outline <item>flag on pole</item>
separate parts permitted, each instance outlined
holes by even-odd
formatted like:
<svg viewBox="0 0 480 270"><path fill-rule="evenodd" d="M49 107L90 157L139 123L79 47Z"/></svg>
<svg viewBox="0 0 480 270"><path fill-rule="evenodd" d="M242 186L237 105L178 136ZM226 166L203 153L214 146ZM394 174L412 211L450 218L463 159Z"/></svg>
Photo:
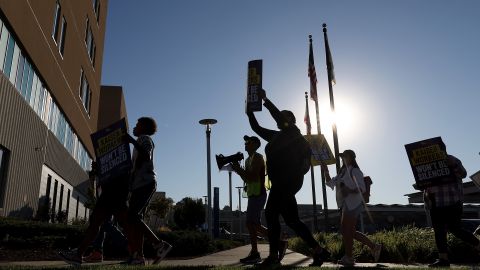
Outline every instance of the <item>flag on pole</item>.
<svg viewBox="0 0 480 270"><path fill-rule="evenodd" d="M307 128L307 135L310 135L311 133L311 125L309 113L308 102L308 98L306 95L306 106L304 120L305 123ZM307 92L304 93L307 95Z"/></svg>
<svg viewBox="0 0 480 270"><path fill-rule="evenodd" d="M314 62L313 50L312 41L312 37L313 36L309 35L309 43L310 41L309 50L309 55L308 72L308 76L310 79L310 96L312 100L316 101L318 100L317 93L317 79L315 67Z"/></svg>
<svg viewBox="0 0 480 270"><path fill-rule="evenodd" d="M327 60L326 58L327 65L327 69L329 77L330 78L333 85L337 84L336 83L336 81L334 71L334 66L333 64L331 52L329 47L328 38L326 34L325 33L325 38L326 54Z"/></svg>

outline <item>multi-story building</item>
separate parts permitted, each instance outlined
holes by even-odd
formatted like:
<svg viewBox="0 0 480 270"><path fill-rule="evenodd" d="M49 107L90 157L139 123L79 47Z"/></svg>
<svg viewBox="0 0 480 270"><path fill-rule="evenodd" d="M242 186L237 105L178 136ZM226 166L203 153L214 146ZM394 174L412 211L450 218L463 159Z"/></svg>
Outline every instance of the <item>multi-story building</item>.
<svg viewBox="0 0 480 270"><path fill-rule="evenodd" d="M50 212L67 214L68 219L88 217L88 210L84 205L87 200L88 174L94 154L90 134L122 117L126 117L126 110L121 87L104 87L100 86L107 10L107 0L44 0L40 1L22 0L0 0L0 216L34 217L43 204L50 202Z"/></svg>

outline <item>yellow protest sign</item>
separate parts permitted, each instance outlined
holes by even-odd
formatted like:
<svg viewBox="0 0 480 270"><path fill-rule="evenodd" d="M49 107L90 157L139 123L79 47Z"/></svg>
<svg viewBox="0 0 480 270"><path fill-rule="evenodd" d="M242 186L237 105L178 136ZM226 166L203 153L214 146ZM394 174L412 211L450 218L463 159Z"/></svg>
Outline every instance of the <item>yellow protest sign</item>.
<svg viewBox="0 0 480 270"><path fill-rule="evenodd" d="M312 152L312 156L311 160L313 166L319 166L321 161L322 162L327 165L335 164L336 162L335 157L332 152L323 134L318 135L304 135L305 138L310 144Z"/></svg>

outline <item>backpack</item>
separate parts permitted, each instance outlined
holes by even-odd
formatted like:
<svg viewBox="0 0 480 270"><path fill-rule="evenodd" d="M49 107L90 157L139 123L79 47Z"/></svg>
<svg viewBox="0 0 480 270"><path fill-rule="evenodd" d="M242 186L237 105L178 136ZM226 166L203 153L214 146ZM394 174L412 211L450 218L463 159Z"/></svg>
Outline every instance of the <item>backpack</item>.
<svg viewBox="0 0 480 270"><path fill-rule="evenodd" d="M365 192L362 193L363 199L365 203L369 203L370 193L370 189L373 182L369 176L364 176L365 188Z"/></svg>
<svg viewBox="0 0 480 270"><path fill-rule="evenodd" d="M310 143L302 136L297 139L298 148L300 152L299 157L301 161L300 168L301 173L304 175L310 170L311 166L311 159L312 153Z"/></svg>
<svg viewBox="0 0 480 270"><path fill-rule="evenodd" d="M277 174L283 171L283 174L292 172L295 175L305 175L310 170L311 162L311 149L310 144L298 130L293 130L289 133L281 133L268 143L265 149L267 157L267 171L272 179L276 177L272 177L272 173Z"/></svg>
<svg viewBox="0 0 480 270"><path fill-rule="evenodd" d="M362 193L363 200L365 204L368 203L369 203L370 193L371 186L373 183L373 182L369 176L364 176L363 179L364 179L365 187L365 192ZM356 181L351 173L352 172L349 172L352 179L352 180ZM357 187L358 189L358 185L357 183ZM359 190L360 192L360 189Z"/></svg>

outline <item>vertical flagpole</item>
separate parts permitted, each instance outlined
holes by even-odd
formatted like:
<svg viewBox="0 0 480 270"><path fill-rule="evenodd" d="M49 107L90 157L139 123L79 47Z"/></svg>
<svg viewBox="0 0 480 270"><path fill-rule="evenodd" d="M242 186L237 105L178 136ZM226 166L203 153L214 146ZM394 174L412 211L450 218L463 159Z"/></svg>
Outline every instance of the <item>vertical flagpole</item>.
<svg viewBox="0 0 480 270"><path fill-rule="evenodd" d="M312 195L313 203L313 211L314 231L318 231L317 209L316 197L315 184L314 171L314 167L312 163L311 164L310 168L311 176ZM308 98L308 94L309 93L305 92L306 108L306 117L308 117L308 122L309 120L309 115ZM307 135L311 135L311 128L309 127L310 123L308 123L307 126Z"/></svg>
<svg viewBox="0 0 480 270"><path fill-rule="evenodd" d="M322 191L323 201L323 207L324 221L325 231L329 231L329 224L328 219L329 221L328 212L328 207L326 189L325 179L325 175L323 170L320 166L321 176ZM314 98L316 114L317 129L317 133L320 137L321 133L322 135L321 131L320 118L319 113L318 98L318 94L316 94ZM313 36L309 35L310 49L311 47L312 66L314 61L313 56L313 52L312 37ZM307 104L307 109L308 107L308 102ZM313 167L312 170L313 172Z"/></svg>
<svg viewBox="0 0 480 270"><path fill-rule="evenodd" d="M335 114L335 109L333 91L332 81L335 80L333 72L333 65L331 57L331 54L328 42L327 31L326 25L324 22L323 27L324 39L325 43L326 57L327 70L330 101L331 110L334 116ZM339 151L337 131L336 121L335 117L332 124L334 144L335 157L336 161L336 171L338 175L340 168Z"/></svg>
<svg viewBox="0 0 480 270"><path fill-rule="evenodd" d="M329 230L329 225L328 206L326 188L326 180L324 171L322 167L320 167L321 175L322 193L323 199L323 203L324 207L323 208L325 231L328 232ZM318 99L316 99L315 102L316 113L317 125L317 130L319 137L322 133L321 132L320 120L319 113Z"/></svg>

